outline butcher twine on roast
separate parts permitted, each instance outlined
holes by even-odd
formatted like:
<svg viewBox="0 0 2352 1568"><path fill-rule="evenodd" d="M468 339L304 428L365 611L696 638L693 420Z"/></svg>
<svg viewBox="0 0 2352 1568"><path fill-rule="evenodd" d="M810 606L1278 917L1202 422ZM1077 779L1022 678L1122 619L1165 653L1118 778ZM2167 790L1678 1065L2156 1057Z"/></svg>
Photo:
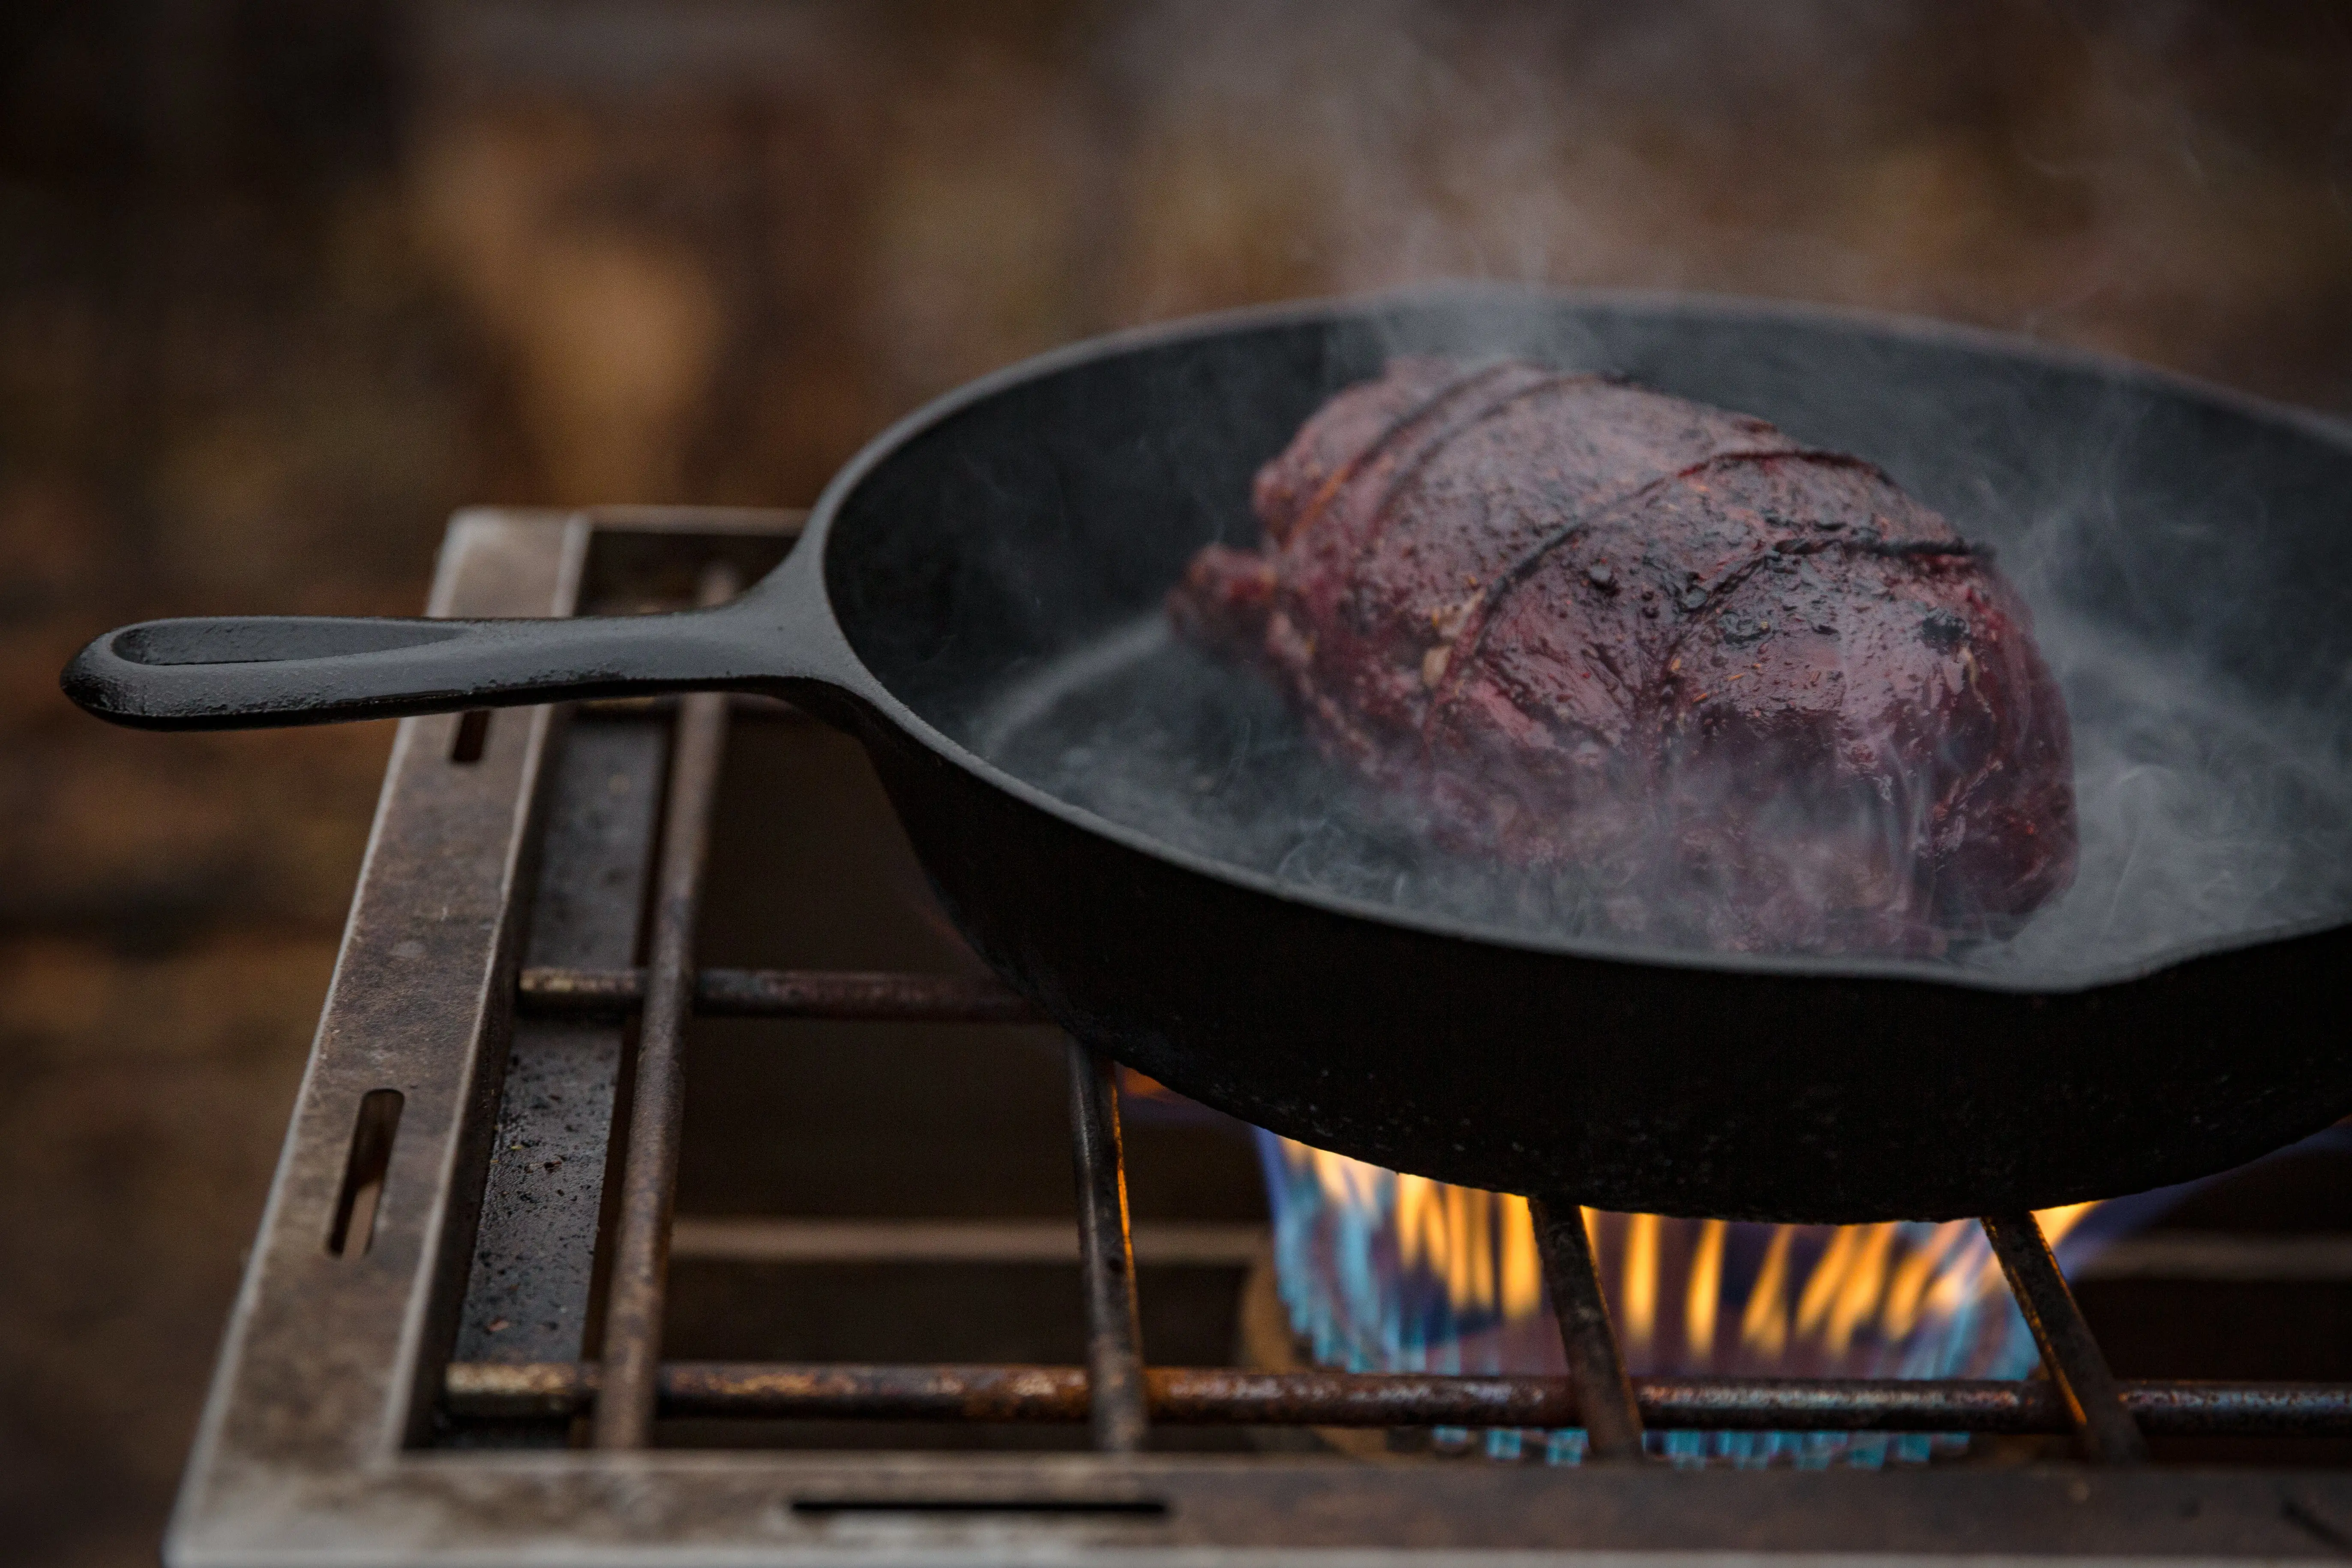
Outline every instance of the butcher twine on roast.
<svg viewBox="0 0 2352 1568"><path fill-rule="evenodd" d="M1867 461L1799 446L1769 423L1601 377L1510 362L1478 365L1409 357L1326 403L1255 482L1262 549L1203 548L1169 599L1174 624L1193 641L1254 663L1279 684L1323 750L1423 811L1440 842L1517 866L1579 869L1620 931L1730 949L1937 951L1950 934L1999 935L2070 884L2077 846L2069 733L2062 698L2032 640L2027 608L1989 559Z"/></svg>

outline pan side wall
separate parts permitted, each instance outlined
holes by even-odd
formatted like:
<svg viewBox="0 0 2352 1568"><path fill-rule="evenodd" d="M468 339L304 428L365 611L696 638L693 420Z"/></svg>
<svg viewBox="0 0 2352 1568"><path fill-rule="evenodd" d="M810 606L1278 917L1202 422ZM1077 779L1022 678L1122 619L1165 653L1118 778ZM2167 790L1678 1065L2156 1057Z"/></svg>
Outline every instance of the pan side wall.
<svg viewBox="0 0 2352 1568"><path fill-rule="evenodd" d="M1087 1042L1182 1092L1261 1126L1378 1164L1481 1188L1550 1194L1603 1208L1814 1224L1965 1216L2139 1191L2225 1169L2296 1140L2352 1110L2352 1060L2317 1020L2326 976L2341 969L2352 935L2337 931L2196 961L2139 982L2075 994L2021 995L1900 981L1745 975L1581 959L1401 930L1237 888L1082 830L990 784L884 728L867 744L918 854L952 918L991 965Z"/></svg>

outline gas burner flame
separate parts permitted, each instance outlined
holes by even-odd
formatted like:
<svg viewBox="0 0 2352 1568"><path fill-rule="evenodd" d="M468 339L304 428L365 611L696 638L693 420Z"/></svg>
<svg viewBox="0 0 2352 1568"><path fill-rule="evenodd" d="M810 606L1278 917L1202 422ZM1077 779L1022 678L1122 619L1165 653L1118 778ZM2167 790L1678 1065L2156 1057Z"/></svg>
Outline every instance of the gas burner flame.
<svg viewBox="0 0 2352 1568"><path fill-rule="evenodd" d="M1979 1226L1969 1220L1831 1226L1698 1220L1582 1210L1629 1369L1637 1373L1852 1377L2019 1378L2036 1363L2037 1352ZM1527 1200L1391 1172L1262 1131L1258 1138L1273 1202L1277 1282L1293 1330L1318 1363L1351 1370L1565 1374ZM1685 1464L1874 1466L1964 1450L1966 1435L1685 1432L1650 1433L1652 1449ZM1517 1458L1532 1437L1554 1463L1581 1458L1582 1432L1539 1434L1501 1428L1485 1435L1490 1455ZM2084 1220L2099 1205L2088 1203L2042 1211L2038 1217L2063 1261L2081 1261ZM1442 1446L1465 1446L1470 1433L1440 1432Z"/></svg>

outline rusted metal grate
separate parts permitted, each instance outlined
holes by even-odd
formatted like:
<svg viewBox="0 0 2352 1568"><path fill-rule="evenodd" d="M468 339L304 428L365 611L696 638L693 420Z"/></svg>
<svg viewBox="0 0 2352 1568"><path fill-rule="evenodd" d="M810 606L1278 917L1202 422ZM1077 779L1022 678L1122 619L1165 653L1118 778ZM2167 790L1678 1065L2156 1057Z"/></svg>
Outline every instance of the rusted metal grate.
<svg viewBox="0 0 2352 1568"><path fill-rule="evenodd" d="M690 1016L987 1024L1041 1022L1027 1002L991 981L919 973L697 967L691 940L731 700L696 697L604 708L570 731L551 709L404 722L330 1003L166 1549L175 1563L280 1563L317 1556L384 1563L588 1557L613 1563L900 1559L916 1551L1111 1562L1178 1548L1232 1552L1680 1548L2315 1554L2352 1542L2352 1477L2137 1466L2146 1434L2352 1436L2352 1385L2116 1380L2031 1216L1990 1216L1985 1227L2042 1349L2046 1377L2010 1382L1628 1377L1572 1203L1538 1228L1572 1375L1558 1378L1150 1367L1142 1363L1116 1074L1075 1044L1066 1053L1087 1351L1078 1366L664 1362L660 1333L677 1172L679 1047ZM451 527L434 614L567 614L596 595L649 604L724 595L789 546L789 514L637 510L577 514L464 513ZM2072 1435L2090 1466L1686 1476L1640 1460L1643 1428ZM1151 1426L1584 1427L1595 1465L1372 1465L1277 1452L1234 1457L1149 1451ZM657 1415L1088 1425L1094 1455L680 1452L648 1446ZM369 1247L338 1255L328 1243L363 1106L387 1090L403 1097ZM533 1321L498 1317L502 1246L562 1232L529 1282ZM485 1452L449 1440L446 1421L551 1425L556 1445ZM600 895L566 901L540 854ZM614 1149L614 1184L547 1173L601 1170ZM517 1121L572 1091L560 1117Z"/></svg>
<svg viewBox="0 0 2352 1568"><path fill-rule="evenodd" d="M1690 1429L2071 1432L2086 1459L2125 1465L2146 1458L2142 1424L2168 1432L2335 1436L2352 1432L2352 1388L2119 1383L2110 1371L2032 1214L1987 1217L1983 1226L2042 1354L2044 1386L1977 1381L1629 1379L1576 1204L1535 1202L1537 1232L1571 1373L1568 1379L1150 1371L1141 1363L1115 1070L1074 1041L1069 1047L1072 1127L1088 1342L1086 1367L659 1366L660 1321L677 1167L683 1034L688 1013L912 1021L1038 1021L1026 1000L993 982L917 974L694 970L691 942L726 731L726 698L698 695L677 702L647 967L612 971L534 966L520 974L516 1001L525 1013L640 1016L630 1132L600 1365L453 1363L445 1396L461 1415L593 1410L599 1447L643 1447L657 1406L709 1414L994 1421L1087 1419L1104 1452L1139 1449L1149 1422L1585 1427L1596 1462L1638 1460L1645 1422ZM722 561L705 567L697 596L710 603L734 591L736 573Z"/></svg>
<svg viewBox="0 0 2352 1568"><path fill-rule="evenodd" d="M1627 1377L1580 1223L1543 1226L1555 1300L1560 1301L1578 1377L1264 1372L1139 1367L1135 1353L1136 1296L1118 1149L1116 1079L1095 1058L1072 1046L1074 1157L1083 1194L1080 1251L1091 1335L1087 1367L683 1363L661 1368L660 1407L675 1414L966 1421L1092 1422L1105 1451L1131 1450L1144 1423L1588 1427L1596 1458L1637 1457L1642 1428L2074 1434L2087 1458L2111 1464L2145 1458L2142 1433L2327 1437L2352 1434L2352 1386L2263 1383L2119 1381L2113 1376L2032 1215L1987 1220L1987 1228L2043 1352L2047 1381ZM992 1023L1038 1021L1026 1000L991 981L908 973L701 970L693 989L697 1010L734 1016ZM455 1411L484 1416L573 1415L600 1402L600 1372L582 1363L456 1363L447 1370L446 1396ZM530 968L519 978L521 1007L551 1016L618 1017L635 1009L647 988L643 972ZM1089 1392L1103 1372L1112 1391L1106 1408ZM615 1317L607 1320L604 1367L613 1366ZM641 1292L644 1282L616 1279L614 1289ZM636 1419L642 1444L650 1410Z"/></svg>

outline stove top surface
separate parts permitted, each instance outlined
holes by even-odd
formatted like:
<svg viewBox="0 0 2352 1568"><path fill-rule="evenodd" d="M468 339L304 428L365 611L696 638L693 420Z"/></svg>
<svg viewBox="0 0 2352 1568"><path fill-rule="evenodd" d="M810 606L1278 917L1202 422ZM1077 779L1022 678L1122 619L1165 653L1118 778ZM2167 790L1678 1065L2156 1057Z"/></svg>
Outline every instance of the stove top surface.
<svg viewBox="0 0 2352 1568"><path fill-rule="evenodd" d="M165 1550L174 1563L1003 1560L1493 1552L2196 1557L2336 1556L2352 1548L2352 1154L2324 1142L2214 1184L2074 1281L2082 1318L2123 1386L2107 1411L2155 1462L2084 1464L2077 1407L2104 1386L2060 1345L2056 1381L1898 1388L1641 1379L1628 1405L1678 1425L1921 1424L1923 1411L1990 1432L1963 1462L1866 1471L1517 1464L1454 1455L1430 1427L1571 1425L1584 1407L1569 1379L1351 1378L1271 1365L1265 1195L1245 1128L1096 1064L982 971L936 910L856 744L774 703L701 698L405 721L319 1038ZM616 509L587 514L473 510L453 521L432 613L541 616L683 602L713 561L746 579L789 548L791 514ZM663 1070L683 1075L677 1117L644 1095Z"/></svg>

